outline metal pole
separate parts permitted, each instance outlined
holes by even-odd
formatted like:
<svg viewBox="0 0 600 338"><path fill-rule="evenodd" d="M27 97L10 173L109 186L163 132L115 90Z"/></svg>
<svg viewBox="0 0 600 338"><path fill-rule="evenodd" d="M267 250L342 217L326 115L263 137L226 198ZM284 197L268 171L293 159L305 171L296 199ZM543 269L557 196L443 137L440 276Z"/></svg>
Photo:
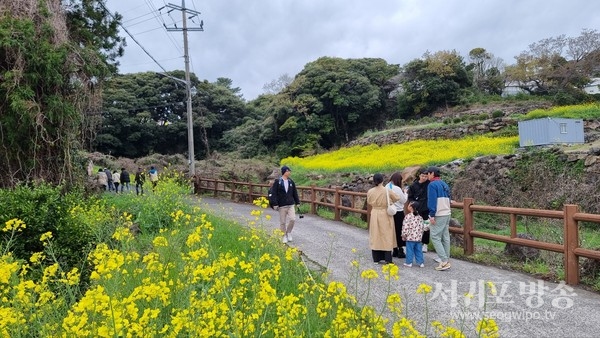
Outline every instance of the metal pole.
<svg viewBox="0 0 600 338"><path fill-rule="evenodd" d="M189 176L192 177L195 173L195 158L194 145L193 126L192 105L191 84L190 80L189 63L188 47L187 28L187 18L185 4L185 0L182 0L182 14L183 28L184 50L185 71L185 75L187 98L187 116L188 138L188 147L189 169Z"/></svg>

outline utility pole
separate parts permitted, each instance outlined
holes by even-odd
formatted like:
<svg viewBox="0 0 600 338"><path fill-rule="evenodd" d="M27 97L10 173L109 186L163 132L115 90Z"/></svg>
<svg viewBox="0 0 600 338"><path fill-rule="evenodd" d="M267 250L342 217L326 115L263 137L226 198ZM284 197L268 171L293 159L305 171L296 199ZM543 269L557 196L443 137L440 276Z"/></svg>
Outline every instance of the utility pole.
<svg viewBox="0 0 600 338"><path fill-rule="evenodd" d="M195 27L187 28L187 20L202 14L200 12L188 9L185 6L185 0L182 0L182 5L178 6L170 3L164 6L171 9L167 12L169 13L176 10L182 11L182 28L178 28L175 24L174 28L164 27L169 31L183 31L184 47L185 78L187 97L187 117L188 139L188 150L189 172L190 177L195 176L195 160L194 143L193 126L192 105L191 80L190 82L189 64L188 42L187 31L203 31L203 21L201 21L199 27ZM191 15L188 17L187 12Z"/></svg>

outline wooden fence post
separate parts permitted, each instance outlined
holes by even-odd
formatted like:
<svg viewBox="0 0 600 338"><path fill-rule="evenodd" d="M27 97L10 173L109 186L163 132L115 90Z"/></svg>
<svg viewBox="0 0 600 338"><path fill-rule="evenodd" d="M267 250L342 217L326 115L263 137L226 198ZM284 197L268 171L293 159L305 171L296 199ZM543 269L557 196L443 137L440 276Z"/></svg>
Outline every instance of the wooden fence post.
<svg viewBox="0 0 600 338"><path fill-rule="evenodd" d="M316 194L315 185L311 185L311 207L310 205L311 214L316 215L317 213L316 206L315 201L316 203Z"/></svg>
<svg viewBox="0 0 600 338"><path fill-rule="evenodd" d="M341 200L339 190L340 192L340 188L338 187L336 187L334 197L334 220L339 221L341 220L340 210L339 205L341 204L340 202Z"/></svg>
<svg viewBox="0 0 600 338"><path fill-rule="evenodd" d="M473 229L473 212L471 209L471 205L475 203L473 198L463 198L463 210L464 216L463 233L463 237L464 255L472 255L474 252L474 240L470 233Z"/></svg>
<svg viewBox="0 0 600 338"><path fill-rule="evenodd" d="M574 215L578 210L578 206L569 204L564 206L564 260L565 280L568 285L577 285L579 282L579 264L578 257L573 251L579 246L578 233L578 222L574 219Z"/></svg>

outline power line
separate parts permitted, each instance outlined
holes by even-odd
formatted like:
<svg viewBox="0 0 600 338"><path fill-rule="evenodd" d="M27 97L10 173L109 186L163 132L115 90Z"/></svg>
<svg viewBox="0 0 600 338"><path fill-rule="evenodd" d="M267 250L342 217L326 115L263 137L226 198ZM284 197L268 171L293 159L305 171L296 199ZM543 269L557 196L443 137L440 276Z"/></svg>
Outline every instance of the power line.
<svg viewBox="0 0 600 338"><path fill-rule="evenodd" d="M146 0L146 2L147 6L151 9L151 13L152 13L154 17L160 25L166 28L166 25L161 15L158 15L155 13L159 13L163 14L159 11L161 10L156 8L152 2L148 0ZM182 53L181 47L179 46L175 40L171 35L167 33L167 36L173 45L180 54ZM165 7L161 7L161 9L163 8Z"/></svg>
<svg viewBox="0 0 600 338"><path fill-rule="evenodd" d="M134 42L152 59L164 72L167 72L165 68L147 51L127 29L128 28L124 27L119 21L119 25ZM98 2L104 9L109 15L112 19L116 21L116 19L112 13L105 7L104 3L100 2Z"/></svg>

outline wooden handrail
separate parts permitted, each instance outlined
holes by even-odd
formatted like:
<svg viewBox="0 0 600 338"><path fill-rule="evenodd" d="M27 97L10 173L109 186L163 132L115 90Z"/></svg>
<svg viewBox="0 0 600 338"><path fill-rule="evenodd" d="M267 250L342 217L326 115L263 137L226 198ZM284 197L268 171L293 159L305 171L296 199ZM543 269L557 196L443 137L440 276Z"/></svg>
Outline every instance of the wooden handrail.
<svg viewBox="0 0 600 338"><path fill-rule="evenodd" d="M562 253L564 258L565 283L576 286L580 281L579 270L579 257L600 260L600 251L586 249L579 247L579 222L582 221L600 224L600 215L578 212L579 206L570 204L564 206L563 211L478 205L474 205L474 198L464 198L462 202L453 201L450 206L454 209L462 209L464 214L464 223L462 228L450 228L450 232L463 235L463 246L465 255L471 255L475 252L474 239L479 238L555 252ZM341 221L341 210L361 215L366 215L367 225L369 221L370 208L365 205L366 193L327 188L297 186L301 203L309 203L311 213L315 215L319 206L332 208L334 212L334 220ZM229 181L196 177L194 183L194 193L212 192L216 198L220 193L226 194L233 200L250 203L258 197L266 197L269 185L253 183ZM526 239L517 237L517 216L529 216L563 220L563 226L564 244L558 244ZM475 230L474 217L475 212L510 215L510 236L497 235ZM343 206L343 196L351 196L350 206Z"/></svg>

